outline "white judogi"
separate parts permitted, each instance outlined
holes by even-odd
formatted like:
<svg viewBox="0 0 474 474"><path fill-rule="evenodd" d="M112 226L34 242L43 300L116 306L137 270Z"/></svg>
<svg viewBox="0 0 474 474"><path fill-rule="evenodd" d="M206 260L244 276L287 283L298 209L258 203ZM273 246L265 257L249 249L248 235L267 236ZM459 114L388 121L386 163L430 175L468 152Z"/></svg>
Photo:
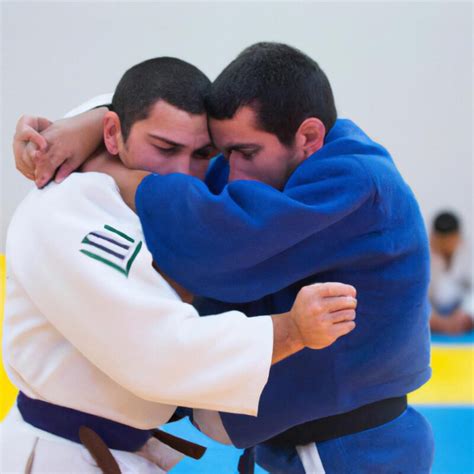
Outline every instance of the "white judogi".
<svg viewBox="0 0 474 474"><path fill-rule="evenodd" d="M450 312L456 307L460 307L467 313L474 317L474 312L472 302L472 295L473 291L472 278L471 256L467 246L463 246L453 254L451 265L448 267L444 258L440 255L432 251L431 256L431 270L430 293L431 302L436 310L440 312Z"/></svg>
<svg viewBox="0 0 474 474"><path fill-rule="evenodd" d="M109 105L112 103L113 93L105 93L94 97L71 110L65 114L64 118L68 118L82 113L98 107L103 106Z"/></svg>
<svg viewBox="0 0 474 474"><path fill-rule="evenodd" d="M152 257L146 248L139 219L123 202L113 179L100 173L73 174L61 186L52 183L43 190L33 190L20 205L11 222L7 239L7 298L4 328L4 353L6 369L13 383L28 396L114 420L141 429L153 428L167 422L177 405L198 408L256 415L260 396L268 377L272 354L273 334L271 317L249 318L235 311L212 317L200 318L193 306L182 302L172 288L152 267ZM10 448L3 451L2 473L24 471L30 451ZM3 442L7 443L14 428L3 433ZM75 469L65 456L64 471ZM59 451L61 445L47 437ZM81 446L71 443L71 448L82 450Z"/></svg>

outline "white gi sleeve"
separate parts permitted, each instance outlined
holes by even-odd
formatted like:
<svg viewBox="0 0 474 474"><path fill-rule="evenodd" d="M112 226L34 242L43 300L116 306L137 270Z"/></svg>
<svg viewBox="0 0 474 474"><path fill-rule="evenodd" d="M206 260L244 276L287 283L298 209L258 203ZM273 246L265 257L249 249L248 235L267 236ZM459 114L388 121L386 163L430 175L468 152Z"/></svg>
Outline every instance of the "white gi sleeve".
<svg viewBox="0 0 474 474"><path fill-rule="evenodd" d="M181 301L167 283L152 267L152 258L145 246L138 218L123 202L111 178L99 173L73 174L61 185L51 184L43 190L34 190L20 206L11 223L7 243L12 272L40 311L63 336L97 367L118 383L141 398L154 402L253 415L257 414L259 399L269 374L273 345L273 328L270 316L250 318L236 311L201 319L193 307Z"/></svg>
<svg viewBox="0 0 474 474"><path fill-rule="evenodd" d="M76 107L65 114L63 118L68 118L82 113L92 109L98 107L106 105L111 104L113 95L113 93L106 93L95 97Z"/></svg>

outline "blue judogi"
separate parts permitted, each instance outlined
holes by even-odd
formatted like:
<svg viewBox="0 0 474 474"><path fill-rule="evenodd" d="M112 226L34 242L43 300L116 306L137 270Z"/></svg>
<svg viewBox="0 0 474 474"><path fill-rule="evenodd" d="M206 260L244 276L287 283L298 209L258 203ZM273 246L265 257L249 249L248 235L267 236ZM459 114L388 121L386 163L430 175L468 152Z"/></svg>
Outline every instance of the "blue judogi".
<svg viewBox="0 0 474 474"><path fill-rule="evenodd" d="M408 408L402 415L389 423L369 430L316 444L326 474L429 474L433 458L433 438L430 426L423 416L412 408ZM304 469L295 449L291 447L275 449L266 443L262 443L256 447L256 459L259 465L273 474L305 474Z"/></svg>
<svg viewBox="0 0 474 474"><path fill-rule="evenodd" d="M234 444L239 447L253 446L291 427L311 420L347 412L375 401L407 394L424 384L430 378L429 355L429 306L427 296L429 277L429 247L423 220L412 192L401 176L388 152L372 140L351 121L339 119L330 131L322 148L303 162L292 174L282 192L258 182L238 181L226 185L228 166L222 157L217 158L208 175L206 184L186 175L149 176L141 183L135 198L148 247L163 271L194 293L208 298L200 302L200 309L209 314L236 307L250 316L288 311L300 287L311 282L338 281L354 285L358 292L357 328L325 350L304 350L272 367L269 381L262 394L258 417L222 414L223 422ZM383 458L393 426L397 426L397 446L407 454L406 462L379 472L413 472L411 455L414 445L420 450L419 465L429 469L433 451L431 434L420 414L411 409L397 419L381 427L330 441L318 445L327 472L342 472L330 463L332 446L350 439L362 440L371 452L353 454L357 441L347 448L354 472L365 472L364 463L374 455ZM262 445L257 449L257 459L264 465L271 452Z"/></svg>

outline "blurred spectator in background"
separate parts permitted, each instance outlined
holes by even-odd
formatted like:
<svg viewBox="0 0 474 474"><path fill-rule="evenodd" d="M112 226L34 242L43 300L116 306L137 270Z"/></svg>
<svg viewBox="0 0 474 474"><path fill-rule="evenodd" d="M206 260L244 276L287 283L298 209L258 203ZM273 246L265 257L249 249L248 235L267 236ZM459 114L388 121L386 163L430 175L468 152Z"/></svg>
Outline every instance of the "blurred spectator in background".
<svg viewBox="0 0 474 474"><path fill-rule="evenodd" d="M431 251L431 273L430 296L432 307L432 313L430 323L433 332L449 334L460 334L473 330L473 314L472 281L470 256L462 235L460 219L452 212L441 212L435 218L433 222L430 239Z"/></svg>

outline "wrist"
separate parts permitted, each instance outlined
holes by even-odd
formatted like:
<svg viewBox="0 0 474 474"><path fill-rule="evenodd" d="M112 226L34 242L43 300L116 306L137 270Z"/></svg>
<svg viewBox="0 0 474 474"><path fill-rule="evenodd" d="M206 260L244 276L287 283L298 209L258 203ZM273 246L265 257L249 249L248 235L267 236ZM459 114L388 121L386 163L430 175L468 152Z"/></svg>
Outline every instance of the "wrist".
<svg viewBox="0 0 474 474"><path fill-rule="evenodd" d="M272 360L272 364L276 363L288 357L301 350L305 347L299 331L290 313L282 313L284 314L273 315L272 318L274 334L274 347Z"/></svg>
<svg viewBox="0 0 474 474"><path fill-rule="evenodd" d="M294 348L296 352L306 347L302 335L296 322L291 312L289 312L287 317L288 323L287 321L288 329L288 336L289 344Z"/></svg>

